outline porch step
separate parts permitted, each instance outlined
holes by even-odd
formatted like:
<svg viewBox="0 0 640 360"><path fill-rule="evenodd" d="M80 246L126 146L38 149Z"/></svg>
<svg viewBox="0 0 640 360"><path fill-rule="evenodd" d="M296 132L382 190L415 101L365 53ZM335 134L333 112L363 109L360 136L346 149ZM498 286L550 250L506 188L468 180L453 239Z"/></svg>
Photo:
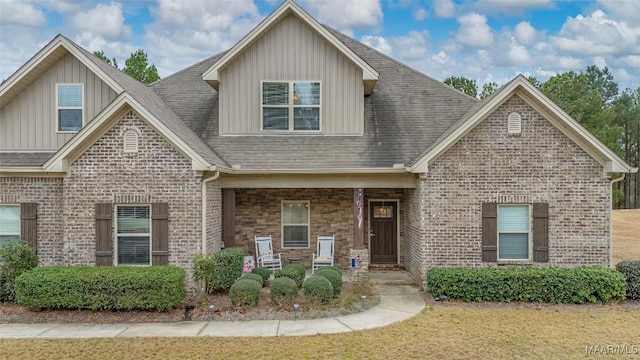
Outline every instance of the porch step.
<svg viewBox="0 0 640 360"><path fill-rule="evenodd" d="M371 283L375 285L416 285L415 281L407 271L391 270L373 270L368 273Z"/></svg>

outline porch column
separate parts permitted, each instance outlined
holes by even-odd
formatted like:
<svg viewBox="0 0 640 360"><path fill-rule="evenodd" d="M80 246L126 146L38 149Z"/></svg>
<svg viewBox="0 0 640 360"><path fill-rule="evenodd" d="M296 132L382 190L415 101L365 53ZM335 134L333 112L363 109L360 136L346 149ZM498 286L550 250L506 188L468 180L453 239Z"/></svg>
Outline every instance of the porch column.
<svg viewBox="0 0 640 360"><path fill-rule="evenodd" d="M353 245L354 249L364 249L364 209L363 188L354 188L354 243Z"/></svg>
<svg viewBox="0 0 640 360"><path fill-rule="evenodd" d="M235 198L235 189L231 188L222 189L223 200L222 217L223 222L222 227L223 241L225 247L233 247L235 242L235 211L236 207Z"/></svg>

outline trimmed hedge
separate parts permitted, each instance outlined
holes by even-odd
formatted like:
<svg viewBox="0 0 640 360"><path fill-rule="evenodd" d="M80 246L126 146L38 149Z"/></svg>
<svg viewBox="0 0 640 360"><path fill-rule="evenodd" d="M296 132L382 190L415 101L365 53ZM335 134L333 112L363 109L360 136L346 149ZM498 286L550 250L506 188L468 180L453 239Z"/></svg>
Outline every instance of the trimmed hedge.
<svg viewBox="0 0 640 360"><path fill-rule="evenodd" d="M270 285L270 296L272 300L277 304L282 304L282 302L295 298L298 293L298 286L294 280L290 278L286 277L281 277L273 280Z"/></svg>
<svg viewBox="0 0 640 360"><path fill-rule="evenodd" d="M23 242L19 241L11 241L0 246L0 302L11 302L15 301L15 290L14 283L16 278L26 271L36 268L38 263L37 257L33 249Z"/></svg>
<svg viewBox="0 0 640 360"><path fill-rule="evenodd" d="M301 264L291 264L287 265L283 268L289 268L293 269L298 272L298 276L302 278L304 281L304 279L306 275L306 271L305 267Z"/></svg>
<svg viewBox="0 0 640 360"><path fill-rule="evenodd" d="M320 276L327 278L330 282L332 286L333 290L333 296L336 297L341 293L342 283L343 283L342 279L342 275L332 269L322 269L315 272L315 275Z"/></svg>
<svg viewBox="0 0 640 360"><path fill-rule="evenodd" d="M251 270L251 273L260 275L261 276L263 280L263 284L266 284L268 281L270 277L270 273L271 274L269 269L262 267L258 267Z"/></svg>
<svg viewBox="0 0 640 360"><path fill-rule="evenodd" d="M264 282L262 277L260 275L252 273L244 275L238 280L243 279L248 279L253 280L259 283L259 284L262 288L264 286Z"/></svg>
<svg viewBox="0 0 640 360"><path fill-rule="evenodd" d="M563 268L557 267L539 268L531 267L483 268L433 268L427 272L427 289L434 296L440 296L444 295L452 299L460 299L466 301L480 301L503 302L518 301L560 303L572 303L581 304L586 302L595 303L624 299L626 287L624 276L616 270L593 266L585 266L577 268Z"/></svg>
<svg viewBox="0 0 640 360"><path fill-rule="evenodd" d="M171 266L132 267L124 266L95 267L90 266L53 266L34 269L24 273L17 278L15 283L17 304L31 308L58 309L121 310L148 310L167 311L178 306L186 295L185 286L185 272L182 268Z"/></svg>
<svg viewBox="0 0 640 360"><path fill-rule="evenodd" d="M301 287L305 278L304 272L301 273L298 268L296 268L294 264L285 266L281 269L275 271L274 278L287 277L293 279L296 283L298 287Z"/></svg>
<svg viewBox="0 0 640 360"><path fill-rule="evenodd" d="M255 280L244 277L234 282L229 291L229 295L232 303L235 306L256 306L260 298L261 287L259 283Z"/></svg>
<svg viewBox="0 0 640 360"><path fill-rule="evenodd" d="M339 269L341 268L335 266L331 266L327 265L328 266L320 266L316 272L322 269L328 269L333 270L337 272L342 276L342 269Z"/></svg>
<svg viewBox="0 0 640 360"><path fill-rule="evenodd" d="M197 281L205 281L207 294L216 290L227 291L237 279L241 277L243 264L244 251L240 248L226 248L210 256L199 255L194 258L194 271L193 278Z"/></svg>
<svg viewBox="0 0 640 360"><path fill-rule="evenodd" d="M316 275L306 279L303 284L303 295L316 299L322 303L328 303L333 297L333 288L331 282L327 278L320 276Z"/></svg>
<svg viewBox="0 0 640 360"><path fill-rule="evenodd" d="M626 279L627 286L626 297L632 299L640 300L640 261L622 261L616 265L616 270L622 273Z"/></svg>

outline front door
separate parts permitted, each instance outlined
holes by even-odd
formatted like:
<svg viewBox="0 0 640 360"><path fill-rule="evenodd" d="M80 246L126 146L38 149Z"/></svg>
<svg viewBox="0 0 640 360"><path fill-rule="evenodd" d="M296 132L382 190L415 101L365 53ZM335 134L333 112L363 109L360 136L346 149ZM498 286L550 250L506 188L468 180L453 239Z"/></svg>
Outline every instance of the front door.
<svg viewBox="0 0 640 360"><path fill-rule="evenodd" d="M370 256L372 264L397 263L397 235L398 203L395 201L371 201L369 205L370 233Z"/></svg>

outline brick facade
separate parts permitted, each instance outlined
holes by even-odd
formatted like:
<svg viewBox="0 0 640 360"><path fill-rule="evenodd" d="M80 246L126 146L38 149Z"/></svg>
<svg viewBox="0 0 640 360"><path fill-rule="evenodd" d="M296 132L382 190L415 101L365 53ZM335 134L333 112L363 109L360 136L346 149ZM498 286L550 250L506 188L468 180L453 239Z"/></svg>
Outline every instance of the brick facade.
<svg viewBox="0 0 640 360"><path fill-rule="evenodd" d="M408 215L406 232L407 264L415 278L421 280L426 269L435 266L488 266L496 263L483 263L481 256L481 203L486 202L511 203L526 203L542 202L549 204L549 262L534 265L574 266L587 264L609 266L610 236L610 181L603 176L602 166L515 94L479 125L432 163L415 190L407 190L406 204ZM507 131L507 115L514 111L519 112L522 118L522 136L508 136Z"/></svg>

